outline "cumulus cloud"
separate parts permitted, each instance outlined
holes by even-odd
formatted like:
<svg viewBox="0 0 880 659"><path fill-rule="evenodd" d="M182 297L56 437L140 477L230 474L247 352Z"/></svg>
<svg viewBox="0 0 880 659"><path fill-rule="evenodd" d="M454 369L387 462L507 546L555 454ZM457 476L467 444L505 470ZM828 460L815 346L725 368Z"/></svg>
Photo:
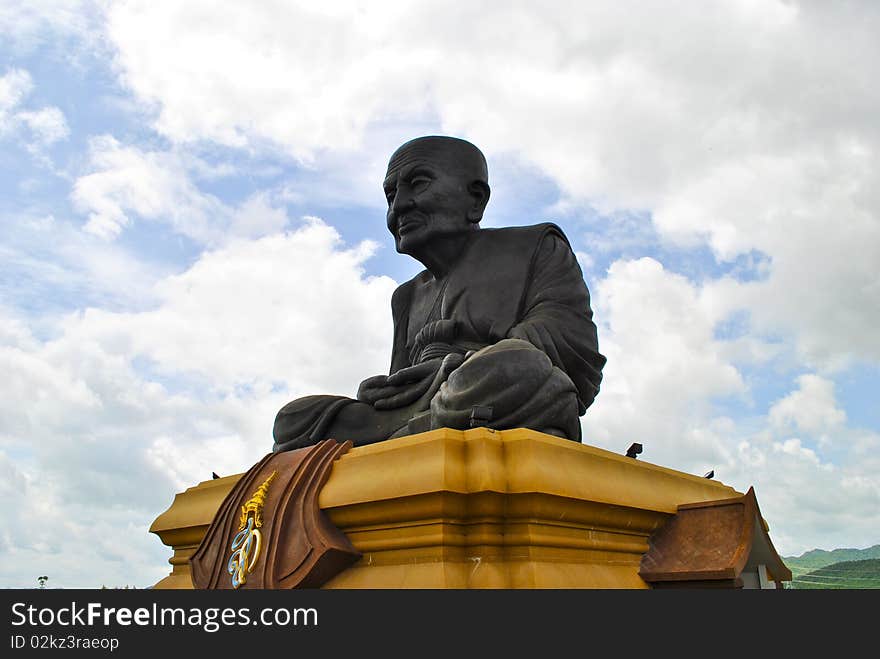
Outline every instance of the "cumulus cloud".
<svg viewBox="0 0 880 659"><path fill-rule="evenodd" d="M228 205L213 195L203 192L194 181L194 177L223 176L231 172L227 169L212 167L190 154L167 150L145 150L136 146L123 144L108 134L91 139L88 172L76 179L71 196L75 209L87 215L84 231L110 241L137 219L165 224L175 232L206 245L216 245L230 239L271 234L283 228L287 221L284 211L274 206L267 192L260 192L247 199L238 207Z"/></svg>
<svg viewBox="0 0 880 659"><path fill-rule="evenodd" d="M570 237L590 275L602 351L609 359L602 392L584 420L584 440L622 453L633 440L645 443L645 460L697 474L714 467L720 479L742 490L754 484L778 548L792 554L840 537L861 547L876 543L880 497L880 435L850 426L834 389L835 373L853 363L880 360L877 341L880 248L879 91L871 62L878 61L878 9L872 5L740 1L670 5L512 2L483 22L468 3L397 3L273 4L157 3L137 0L103 6L114 68L168 148L95 135L70 199L85 219L85 233L43 215L27 241L62 230L67 248L40 252L0 246L25 269L37 262L43 281L68 282L73 271L84 288L117 297L128 275L137 283L123 310L98 303L43 328L11 311L0 314L0 362L8 376L0 388L0 483L27 493L28 507L4 513L3 526L27 529L13 562L36 567L48 556L68 576L93 534L127 540L97 546L113 578L142 574L142 585L163 576L167 552L144 530L175 491L217 473L238 472L268 450L272 416L280 405L298 395L320 392L353 394L358 379L387 369L392 280L364 276L363 265L378 249L369 241L349 248L322 220L290 221L281 203L382 203L378 187L387 156L405 137L441 130L470 138L490 156L546 178L560 197L548 212L601 215L609 224ZM218 144L247 153L285 153L297 161L297 175L280 190L261 191L234 205L199 186L241 172L191 155L201 146ZM43 148L66 138L67 124L57 108L27 105L34 84L26 70L11 69L0 80L0 132ZM125 263L116 239L139 222L161 225L207 249L186 271L168 275ZM744 260L758 265L695 283L657 258L634 258L644 245L705 248L724 269ZM46 38L78 4L30 5L36 10L0 8L0 22L26 49ZM755 408L746 367L770 365L803 373L787 395ZM748 400L751 417L741 419L722 404ZM745 326L739 337L719 331L733 317ZM42 516L64 533L48 533L30 521ZM75 259L76 249L102 259ZM133 557L127 573L119 550Z"/></svg>
<svg viewBox="0 0 880 659"><path fill-rule="evenodd" d="M64 115L57 107L48 107L35 111L20 112L17 116L19 120L26 124L40 145L47 146L68 137L69 131Z"/></svg>
<svg viewBox="0 0 880 659"><path fill-rule="evenodd" d="M168 222L180 232L192 237L207 241L212 222L222 222L228 211L221 202L213 196L201 193L190 181L183 163L170 152L145 152L136 147L123 145L110 135L92 138L90 149L90 167L93 171L77 179L72 194L72 199L77 209L88 214L85 231L109 239L118 235L131 221L132 214L150 220Z"/></svg>
<svg viewBox="0 0 880 659"><path fill-rule="evenodd" d="M29 54L39 47L58 48L66 58L70 58L72 54L70 48L72 42L84 43L93 48L99 45L98 32L94 31L100 15L99 6L102 0L31 0L25 3L7 2L0 4L0 32L4 35L7 46L17 53Z"/></svg>
<svg viewBox="0 0 880 659"><path fill-rule="evenodd" d="M718 282L718 293L726 298L730 309L748 310L754 331L766 335L794 336L797 358L824 370L841 368L859 359L880 360L880 349L869 328L880 324L880 305L873 303L880 294L880 277L872 264L880 261L880 200L875 193L880 171L873 156L852 144L810 153L754 157L726 165L673 195L654 214L659 228L673 234L704 235L721 260L730 260L753 249L770 257L763 275L747 283L730 280Z"/></svg>
<svg viewBox="0 0 880 659"><path fill-rule="evenodd" d="M72 340L82 331L87 339L97 332L105 342L118 343L153 360L159 368L169 372L180 371L208 378L213 386L229 390L243 384L290 382L289 392L304 393L328 388L353 395L358 383L351 381L351 373L375 374L388 369L385 359L390 349L391 326L389 300L395 283L387 277L364 278L362 263L375 252L376 246L368 241L350 249L341 249L339 233L317 218L308 218L298 230L253 241L241 240L205 254L183 274L169 277L156 286L160 302L157 310L128 314L115 314L92 308L66 329Z"/></svg>
<svg viewBox="0 0 880 659"><path fill-rule="evenodd" d="M633 441L644 444L643 460L699 475L714 469L717 478L743 492L754 485L776 547L789 556L817 547L833 549L843 536L851 546L865 547L876 543L876 529L880 523L880 462L873 452L880 449L880 434L848 426L846 415L836 399L833 380L812 373L798 376L795 388L785 396L754 409L748 379L736 368L735 361L760 364L769 356L758 342L746 346L741 337L723 338L716 330L728 312L714 281L701 286L667 270L653 258L615 262L594 288L593 304L599 328L600 349L608 358L601 392L583 420L584 441L622 454ZM731 419L718 403L739 401L738 409L754 411Z"/></svg>
<svg viewBox="0 0 880 659"><path fill-rule="evenodd" d="M852 454L833 463L820 451L809 448L796 438L765 432L744 438L727 461L715 471L724 473L724 481L743 491L753 484L764 516L769 522L774 543L782 555L797 555L814 548L832 549L841 546L840 538L845 538L845 546L866 547L877 543L876 529L880 526L880 480L877 476L880 465L875 457L867 453L860 455ZM874 450L880 449L880 435L840 426L837 439L841 442L860 442Z"/></svg>
<svg viewBox="0 0 880 659"><path fill-rule="evenodd" d="M64 114L57 107L48 106L33 110L22 109L25 98L33 92L34 84L29 72L22 69L12 69L0 78L0 137L19 134L24 131L28 132L27 148L36 154L43 148L68 137L69 131Z"/></svg>
<svg viewBox="0 0 880 659"><path fill-rule="evenodd" d="M238 473L270 450L273 416L284 403L299 394L321 392L354 395L357 378L387 371L390 352L390 297L394 281L364 276L363 263L376 249L369 243L346 247L332 228L314 217L294 231L256 240L241 239L204 255L187 271L158 282L155 308L135 313L90 309L67 316L46 340L35 335L26 320L7 310L0 314L0 365L5 375L0 385L0 472L9 476L2 483L23 493L28 507L5 506L0 527L22 531L13 538L2 536L4 544L14 543L13 560L0 569L5 584L30 585L30 571L51 563L50 575L57 586L97 587L68 556L88 556L102 564L101 578L143 586L155 582L166 572L167 549L146 531L151 521L169 505L173 493L218 473ZM52 512L40 518L32 505ZM95 543L95 536L113 541Z"/></svg>
<svg viewBox="0 0 880 659"><path fill-rule="evenodd" d="M777 402L771 407L769 415L770 422L777 428L790 428L816 436L824 436L842 426L846 420L846 413L838 407L835 399L833 382L813 374L805 374L798 378L799 388Z"/></svg>
<svg viewBox="0 0 880 659"><path fill-rule="evenodd" d="M275 5L270 12L244 5L227 7L220 11L209 3L165 4L134 3L127 6L109 6L107 31L117 44L132 43L118 51L118 64L127 83L143 98L159 104L158 129L179 142L207 138L229 145L245 145L255 138L281 142L296 156L307 161L327 145L350 147L361 141L364 127L381 112L399 114L423 109L423 103L410 92L412 65L421 68L417 61L395 62L394 52L383 52L389 22L372 7L345 2L319 8L301 3ZM169 55L175 62L187 62L186 67L169 66ZM182 25L190 26L188 33L176 31Z"/></svg>
<svg viewBox="0 0 880 659"><path fill-rule="evenodd" d="M22 588L36 588L38 575L48 575L48 588L67 587L95 588L123 586L142 587L168 573L161 565L165 556L156 551L154 539L144 532L142 511L112 497L104 500L100 513L96 515L96 504L72 500L64 489L64 481L55 482L56 473L47 469L21 469L15 460L0 449L0 496L14 504L6 506L2 515L4 527L0 534L0 547L6 559L0 567L0 577L5 587ZM83 556L88 556L92 570L83 570ZM140 482L141 486L150 487L148 482Z"/></svg>
<svg viewBox="0 0 880 659"><path fill-rule="evenodd" d="M630 441L644 442L650 453L650 461L691 470L720 459L722 434L717 424L713 429L712 399L743 394L746 389L742 377L726 356L724 342L715 339L714 329L718 319L712 305L705 303L701 290L682 276L667 271L657 260L647 258L615 262L594 290L595 316L599 324L600 350L608 358L600 394L584 421L585 442L602 444L613 450L625 450Z"/></svg>
<svg viewBox="0 0 880 659"><path fill-rule="evenodd" d="M84 554L103 565L101 579L119 579L110 585L123 585L140 573L155 574L158 552L144 551L148 546L141 533L124 533L144 524L151 485L170 484L165 474L144 468L137 449L143 417L128 417L128 410L118 404L132 382L121 367L92 347L45 343L34 336L22 321L3 313L0 325L3 338L0 359L5 376L0 386L3 401L0 416L0 471L4 471L3 487L16 490L6 500L17 502L0 512L5 533L3 540L8 558L0 569L0 577L8 586L33 587L36 575L49 574L52 587L99 587L101 583L90 583L81 568ZM105 538L127 538L112 548ZM84 361L92 368L82 368Z"/></svg>
<svg viewBox="0 0 880 659"><path fill-rule="evenodd" d="M30 75L27 71L20 69L12 69L0 78L0 130L4 129L8 130L13 118L11 113L33 89L33 83Z"/></svg>
<svg viewBox="0 0 880 659"><path fill-rule="evenodd" d="M240 146L276 143L303 162L314 163L329 153L357 150L375 127L394 122L401 130L387 133L380 152L389 153L403 132L424 130L426 115L444 130L472 138L490 154L515 152L553 178L570 204L588 203L607 213L617 209L646 210L662 239L684 244L708 243L722 262L753 251L767 255L765 281L733 290L731 304L746 310L756 333L793 335L797 354L818 368L839 368L859 358L880 359L874 335L880 279L870 265L880 260L878 169L880 95L870 63L880 58L878 7L864 3L834 7L818 3L729 1L706 8L690 3L659 6L559 2L546 7L512 2L488 21L475 21L468 3L427 3L396 5L341 3L318 10L305 3L287 3L268 12L253 4L220 11L210 2L163 5L143 1L110 6L106 19L122 80L141 98L158 108L156 128L177 143L203 139Z"/></svg>
<svg viewBox="0 0 880 659"><path fill-rule="evenodd" d="M0 213L0 259L3 263L4 278L0 278L0 297L8 307L26 309L34 315L31 320L40 324L39 332L53 331L48 328L56 321L58 315L85 306L134 309L149 307L155 303L154 282L177 267L164 263L149 262L139 258L128 246L107 242L81 230L78 223L42 214L36 209L22 207L15 213Z"/></svg>

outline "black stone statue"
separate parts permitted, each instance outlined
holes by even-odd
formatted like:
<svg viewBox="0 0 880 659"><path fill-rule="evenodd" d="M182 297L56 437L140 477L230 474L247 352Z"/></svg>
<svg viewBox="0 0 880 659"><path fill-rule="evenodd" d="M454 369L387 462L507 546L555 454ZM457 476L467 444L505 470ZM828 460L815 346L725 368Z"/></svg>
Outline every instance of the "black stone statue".
<svg viewBox="0 0 880 659"><path fill-rule="evenodd" d="M278 412L273 429L275 452L310 446L326 438L352 441L356 446L441 427L464 429L479 426L501 429L524 427L580 442L580 418L598 394L605 358L599 352L588 291L580 268L563 232L553 223L483 230L479 225L490 195L486 158L473 144L456 138L429 135L404 143L391 157L383 187L388 201L387 222L398 252L417 258L427 269L396 289L391 302L394 328L390 374L373 376L361 382L356 399L329 395L308 396L290 402Z"/></svg>

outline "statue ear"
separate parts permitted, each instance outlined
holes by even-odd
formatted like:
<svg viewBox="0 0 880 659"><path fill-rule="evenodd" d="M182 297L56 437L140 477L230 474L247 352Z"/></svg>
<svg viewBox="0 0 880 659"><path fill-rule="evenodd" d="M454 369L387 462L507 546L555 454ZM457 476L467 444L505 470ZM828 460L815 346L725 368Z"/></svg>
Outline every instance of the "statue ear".
<svg viewBox="0 0 880 659"><path fill-rule="evenodd" d="M474 224L481 222L484 210L489 200L490 194L490 188L488 184L481 180L475 180L468 185L468 190L472 197L473 203L467 214L467 219Z"/></svg>

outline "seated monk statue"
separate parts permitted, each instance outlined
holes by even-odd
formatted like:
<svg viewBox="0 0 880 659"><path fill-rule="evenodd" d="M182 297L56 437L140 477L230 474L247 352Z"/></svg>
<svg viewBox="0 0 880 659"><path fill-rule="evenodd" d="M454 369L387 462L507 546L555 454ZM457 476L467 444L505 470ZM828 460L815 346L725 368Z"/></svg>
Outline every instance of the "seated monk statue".
<svg viewBox="0 0 880 659"><path fill-rule="evenodd" d="M325 439L350 440L357 446L442 427L461 429L480 426L499 429L524 427L580 442L580 419L599 391L605 359L599 352L589 293L574 253L560 227L550 223L506 228L480 228L480 222L490 196L487 163L482 153L470 142L450 137L428 136L406 142L391 155L383 188L388 202L387 223L398 252L416 258L426 269L394 290L391 303L394 329L390 374L369 377L360 384L356 399L330 395L307 396L290 402L277 413L273 431L275 452L307 447Z"/></svg>

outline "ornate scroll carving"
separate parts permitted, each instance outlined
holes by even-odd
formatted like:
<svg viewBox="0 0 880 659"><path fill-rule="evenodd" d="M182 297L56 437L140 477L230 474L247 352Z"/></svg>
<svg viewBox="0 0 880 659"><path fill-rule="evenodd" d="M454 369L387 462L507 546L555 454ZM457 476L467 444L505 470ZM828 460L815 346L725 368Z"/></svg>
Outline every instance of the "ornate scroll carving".
<svg viewBox="0 0 880 659"><path fill-rule="evenodd" d="M242 477L223 502L199 547L190 559L193 584L200 589L280 589L317 587L359 559L360 554L341 531L334 526L318 506L318 494L329 476L334 461L352 446L350 442L340 444L333 440L325 440L314 446L265 456Z"/></svg>

